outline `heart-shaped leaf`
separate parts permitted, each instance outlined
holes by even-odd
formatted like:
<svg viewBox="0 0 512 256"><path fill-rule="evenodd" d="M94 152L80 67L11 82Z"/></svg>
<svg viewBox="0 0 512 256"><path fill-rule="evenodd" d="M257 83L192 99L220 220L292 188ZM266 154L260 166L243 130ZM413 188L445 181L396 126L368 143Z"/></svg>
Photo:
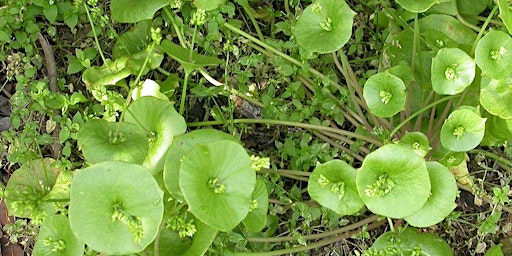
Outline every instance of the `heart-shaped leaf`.
<svg viewBox="0 0 512 256"><path fill-rule="evenodd" d="M437 94L444 95L452 95L460 93L468 86L472 83L475 76L475 64L471 57L462 50L457 48L442 48L433 59L432 64L431 75L432 87Z"/></svg>
<svg viewBox="0 0 512 256"><path fill-rule="evenodd" d="M173 140L174 136L179 135L184 133L186 129L186 124L184 118L174 109L173 104L168 101L163 100L150 96L142 97L133 102L128 108L125 117L125 121L142 126L141 128L151 134L148 139L149 147L144 161L143 166L147 168L154 174L163 170L165 159L165 155Z"/></svg>
<svg viewBox="0 0 512 256"><path fill-rule="evenodd" d="M333 52L338 50L346 44L350 38L352 31L353 18L356 13L342 0L316 0L304 10L294 27L293 32L299 45L306 50L310 52L327 53Z"/></svg>
<svg viewBox="0 0 512 256"><path fill-rule="evenodd" d="M359 171L357 172L356 181L358 192L360 196L370 211L383 216L394 218L402 218L411 215L420 209L428 199L431 189L429 176L425 161L412 150L400 145L392 144L388 144L367 155Z"/></svg>
<svg viewBox="0 0 512 256"><path fill-rule="evenodd" d="M107 254L117 255L135 253L140 252L156 238L163 215L163 192L149 171L140 165L117 161L106 161L77 171L71 183L69 215L70 224L74 234L91 249Z"/></svg>
<svg viewBox="0 0 512 256"><path fill-rule="evenodd" d="M84 244L78 241L78 240L73 233L70 227L69 221L67 217L63 215L55 215L47 218L45 222L41 225L36 243L33 250L33 255L71 256L82 256L84 253Z"/></svg>
<svg viewBox="0 0 512 256"><path fill-rule="evenodd" d="M455 201L458 191L456 182L454 177L448 168L437 162L427 162L426 164L429 172L431 187L431 193L427 201L420 210L411 215L404 218L410 225L417 227L428 227L436 224L440 222L453 211L456 206Z"/></svg>
<svg viewBox="0 0 512 256"><path fill-rule="evenodd" d="M252 195L256 182L256 176L254 171L251 167L251 162L250 158L243 147L236 142L228 141L220 141L211 143L198 145L183 158L179 174L179 179L180 187L189 206L189 211L206 224L222 231L229 231L238 225L247 215L251 208Z"/></svg>
<svg viewBox="0 0 512 256"><path fill-rule="evenodd" d="M123 0L112 0L110 6L112 17L115 21L123 23L134 23L143 20L152 19L155 13L160 9L165 6L169 4L169 0L147 0L143 1Z"/></svg>
<svg viewBox="0 0 512 256"><path fill-rule="evenodd" d="M377 116L384 117L389 117L396 114L405 108L406 97L405 88L406 88L404 82L396 76L386 71L371 76L366 82L363 89L363 96L371 112Z"/></svg>
<svg viewBox="0 0 512 256"><path fill-rule="evenodd" d="M470 150L474 148L482 141L485 131L485 125L486 119L481 117L470 109L459 109L452 112L443 125L441 131L440 139L443 147L452 151L459 152Z"/></svg>
<svg viewBox="0 0 512 256"><path fill-rule="evenodd" d="M321 205L332 210L337 213L343 215L352 215L359 211L364 205L357 191L356 184L356 177L357 171L346 163L340 160L333 160L316 166L309 179L308 186L308 192L312 199L316 201Z"/></svg>
<svg viewBox="0 0 512 256"><path fill-rule="evenodd" d="M148 142L146 138L146 134L136 125L128 122L119 122L115 123L106 121L102 119L93 119L86 122L81 128L77 136L78 144L82 151L85 158L89 164L99 163L105 161L116 160L141 164L144 160L148 152Z"/></svg>
<svg viewBox="0 0 512 256"><path fill-rule="evenodd" d="M503 78L509 76L512 72L512 38L506 33L495 30L491 30L483 37L479 41L475 50L475 61L482 71L482 75L497 79Z"/></svg>

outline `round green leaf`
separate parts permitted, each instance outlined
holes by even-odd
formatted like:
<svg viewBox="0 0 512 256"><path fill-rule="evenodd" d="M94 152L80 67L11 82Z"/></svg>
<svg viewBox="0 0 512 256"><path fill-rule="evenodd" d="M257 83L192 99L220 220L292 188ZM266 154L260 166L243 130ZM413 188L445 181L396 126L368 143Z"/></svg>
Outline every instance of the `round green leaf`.
<svg viewBox="0 0 512 256"><path fill-rule="evenodd" d="M429 176L425 161L412 150L400 145L392 144L388 144L367 155L356 177L356 181L358 192L360 196L370 211L383 216L394 218L402 218L410 215L419 210L427 200L431 189Z"/></svg>
<svg viewBox="0 0 512 256"><path fill-rule="evenodd" d="M420 210L411 215L404 218L410 225L417 227L426 227L434 225L440 222L453 211L456 206L455 201L457 194L457 185L454 177L448 168L437 162L427 162L426 164L429 172L431 187L431 194L427 201Z"/></svg>
<svg viewBox="0 0 512 256"><path fill-rule="evenodd" d="M512 73L512 40L509 35L503 32L495 30L491 30L483 37L479 41L475 50L475 58L476 64L482 69L482 75L497 79L505 77Z"/></svg>
<svg viewBox="0 0 512 256"><path fill-rule="evenodd" d="M135 163L140 164L144 161L148 152L148 142L144 133L137 125L127 122L119 122L115 123L100 119L93 119L87 121L81 128L77 135L78 145L82 149L83 155L89 164L99 163L105 161L115 160Z"/></svg>
<svg viewBox="0 0 512 256"><path fill-rule="evenodd" d="M333 160L316 166L309 179L308 186L308 192L312 199L316 201L321 205L332 210L337 213L343 215L351 215L357 213L364 205L357 191L356 184L356 177L357 171L346 163L340 160Z"/></svg>
<svg viewBox="0 0 512 256"><path fill-rule="evenodd" d="M189 205L189 211L206 224L222 231L227 231L232 229L238 225L247 215L251 208L252 195L256 182L255 172L251 169L251 162L250 158L243 147L236 142L228 141L221 141L211 143L198 145L182 159L179 175L180 186L184 197Z"/></svg>
<svg viewBox="0 0 512 256"><path fill-rule="evenodd" d="M397 254L399 255L409 255L432 256L434 255L439 256L453 256L453 252L450 246L441 238L438 235L429 233L421 233L415 228L409 227L401 231L395 232L390 231L383 234L376 239L370 250L376 253L375 255L388 255L386 252L394 249L403 254ZM418 247L420 250L419 255L412 252L418 253ZM389 253L389 255L397 255L394 253ZM382 254L377 254L378 251Z"/></svg>
<svg viewBox="0 0 512 256"><path fill-rule="evenodd" d="M199 144L209 143L224 140L228 140L238 142L236 138L229 134L213 129L202 129L200 130L195 130L189 133L177 136L173 140L173 142L168 150L166 157L163 176L165 185L167 189L175 199L183 201L184 199L179 184L179 173L181 160L183 156L187 154Z"/></svg>
<svg viewBox="0 0 512 256"><path fill-rule="evenodd" d="M63 215L55 215L47 218L40 228L38 237L33 250L33 255L50 256L82 256L84 253L84 244L78 241L74 234L72 232L70 227L68 218Z"/></svg>
<svg viewBox="0 0 512 256"><path fill-rule="evenodd" d="M172 143L174 136L182 134L186 131L186 124L184 118L174 109L173 104L168 101L163 100L150 96L142 97L134 101L128 108L125 117L125 121L133 123L142 126L142 129L152 134L149 138L149 146L147 155L142 165L147 168L154 174L163 170L165 158L168 149Z"/></svg>
<svg viewBox="0 0 512 256"><path fill-rule="evenodd" d="M253 232L260 232L265 226L267 222L268 202L268 193L264 182L260 180L257 180L255 188L252 195L252 201L251 210L243 221L244 224L248 231Z"/></svg>
<svg viewBox="0 0 512 256"><path fill-rule="evenodd" d="M396 0L396 2L400 4L403 8L411 12L418 13L424 12L428 10L431 6L439 2L439 0Z"/></svg>
<svg viewBox="0 0 512 256"><path fill-rule="evenodd" d="M148 0L144 1L122 0L112 0L110 6L112 17L115 21L123 23L134 23L139 21L148 19L152 19L155 13L160 9L165 6L169 4L169 0Z"/></svg>
<svg viewBox="0 0 512 256"><path fill-rule="evenodd" d="M194 5L198 8L207 11L215 10L216 9L223 4L224 4L225 0L194 0Z"/></svg>
<svg viewBox="0 0 512 256"><path fill-rule="evenodd" d="M487 77L483 77L481 81L480 100L481 105L490 113L504 119L512 119L512 77L508 77L504 79L491 79Z"/></svg>
<svg viewBox="0 0 512 256"><path fill-rule="evenodd" d="M352 30L353 18L356 14L344 1L336 0L316 0L304 10L302 14L298 19L293 31L295 37L300 46L310 52L327 53L333 52L338 50L346 44L350 38Z"/></svg>
<svg viewBox="0 0 512 256"><path fill-rule="evenodd" d="M509 34L512 33L512 11L510 7L510 2L506 0L499 0L497 1L499 8L500 12L499 16L508 30Z"/></svg>
<svg viewBox="0 0 512 256"><path fill-rule="evenodd" d="M405 85L401 79L395 76L386 71L371 76L366 82L363 89L363 96L371 112L377 116L384 117L389 117L394 115L404 109L406 101Z"/></svg>
<svg viewBox="0 0 512 256"><path fill-rule="evenodd" d="M71 183L69 217L71 228L78 239L94 250L107 254L119 255L140 252L155 239L163 216L163 193L149 171L140 165L117 161L106 161L77 171Z"/></svg>
<svg viewBox="0 0 512 256"><path fill-rule="evenodd" d="M420 132L407 132L400 140L400 145L403 145L413 150L417 155L421 157L425 157L427 155L431 148L429 145L429 141L427 137L427 136Z"/></svg>
<svg viewBox="0 0 512 256"><path fill-rule="evenodd" d="M443 125L441 131L440 139L442 144L446 149L457 152L467 151L474 148L482 141L485 131L485 125L486 119L481 117L470 109L459 109L452 112Z"/></svg>
<svg viewBox="0 0 512 256"><path fill-rule="evenodd" d="M433 59L432 64L431 75L432 85L435 92L442 95L452 95L460 93L468 86L471 84L475 76L475 64L472 58L462 50L458 48L442 48Z"/></svg>

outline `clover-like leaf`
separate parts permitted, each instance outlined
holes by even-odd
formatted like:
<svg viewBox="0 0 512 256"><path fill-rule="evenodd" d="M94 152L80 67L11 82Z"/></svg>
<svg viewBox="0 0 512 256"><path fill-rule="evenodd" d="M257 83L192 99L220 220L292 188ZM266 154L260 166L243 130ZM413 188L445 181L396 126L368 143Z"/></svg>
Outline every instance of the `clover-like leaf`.
<svg viewBox="0 0 512 256"><path fill-rule="evenodd" d="M481 117L470 109L459 109L452 112L443 125L441 131L440 139L443 147L452 151L459 152L470 150L474 148L482 141L485 131L485 125L486 119Z"/></svg>
<svg viewBox="0 0 512 256"><path fill-rule="evenodd" d="M144 1L122 0L112 0L110 6L112 17L115 21L125 23L134 23L143 20L152 19L154 14L160 9L165 6L169 4L169 0L148 0Z"/></svg>
<svg viewBox="0 0 512 256"><path fill-rule="evenodd" d="M25 163L11 175L4 192L4 197L7 208L10 214L19 217L25 217L34 219L39 218L37 221L41 221L45 217L55 213L55 208L51 202L47 200L50 193L55 184L61 168L50 158L32 160Z"/></svg>
<svg viewBox="0 0 512 256"><path fill-rule="evenodd" d="M41 225L36 243L34 244L33 255L52 256L82 256L84 253L84 244L77 240L70 227L69 221L67 217L63 215L54 215L47 218L45 222Z"/></svg>
<svg viewBox="0 0 512 256"><path fill-rule="evenodd" d="M257 180L255 188L253 192L251 204L251 210L243 221L244 225L248 231L253 232L260 232L265 226L267 222L268 202L268 193L264 182L260 180Z"/></svg>
<svg viewBox="0 0 512 256"><path fill-rule="evenodd" d="M509 76L512 72L512 39L507 33L495 30L491 30L483 37L479 41L475 50L475 61L482 71L482 75L497 79Z"/></svg>
<svg viewBox="0 0 512 256"><path fill-rule="evenodd" d="M222 231L227 231L232 229L238 225L247 215L251 209L252 199L252 195L256 182L256 176L254 171L252 170L250 157L242 146L235 142L229 141L220 141L211 143L198 145L183 158L179 174L179 184L182 191L183 195L189 206L189 211L206 224Z"/></svg>
<svg viewBox="0 0 512 256"><path fill-rule="evenodd" d="M451 213L456 206L455 199L458 191L456 182L453 175L448 168L437 162L428 162L426 163L429 174L431 186L431 192L427 201L420 210L411 215L404 218L410 225L417 227L426 227L434 225L440 222Z"/></svg>
<svg viewBox="0 0 512 256"><path fill-rule="evenodd" d="M191 55L189 54L190 50L186 48L180 46L174 43L169 40L162 40L161 46L164 51L170 56L181 64L184 68L186 72L191 72L201 67L208 66L217 65L223 63L224 61L215 57L207 56L198 54L194 51Z"/></svg>
<svg viewBox="0 0 512 256"><path fill-rule="evenodd" d="M429 141L427 136L420 132L407 132L400 140L400 145L403 145L413 150L417 155L421 157L425 157L427 155L431 148L429 145Z"/></svg>
<svg viewBox="0 0 512 256"><path fill-rule="evenodd" d="M393 250L401 252L404 255L434 255L453 256L453 251L446 241L445 241L436 234L428 233L421 233L415 228L409 227L405 229L397 232L389 231L383 234L376 239L369 251L384 253L374 255L386 255L387 250ZM395 255L393 252L388 255Z"/></svg>
<svg viewBox="0 0 512 256"><path fill-rule="evenodd" d="M117 161L106 161L77 171L71 183L69 215L70 224L74 234L91 249L107 254L117 255L135 253L140 252L156 238L163 215L163 192L149 171L140 165Z"/></svg>
<svg viewBox="0 0 512 256"><path fill-rule="evenodd" d="M452 95L460 93L468 86L471 84L475 76L475 64L472 58L462 50L457 48L442 48L437 54L432 61L431 78L433 88L436 93L442 95Z"/></svg>
<svg viewBox="0 0 512 256"><path fill-rule="evenodd" d="M491 79L487 77L483 77L481 81L480 88L480 102L483 107L490 113L504 119L512 119L512 77L508 77L503 79Z"/></svg>
<svg viewBox="0 0 512 256"><path fill-rule="evenodd" d="M400 145L392 144L388 144L367 155L360 169L357 173L356 180L357 189L360 196L370 211L383 216L394 218L402 218L410 215L419 210L425 203L429 197L431 186L428 171L424 160L420 157L412 150Z"/></svg>
<svg viewBox="0 0 512 256"><path fill-rule="evenodd" d="M398 77L386 71L371 76L366 82L363 89L363 96L371 112L377 116L384 117L389 117L394 115L404 109L406 100L405 85L403 81Z"/></svg>
<svg viewBox="0 0 512 256"><path fill-rule="evenodd" d="M316 166L309 179L308 186L308 192L312 199L316 201L321 205L332 210L337 213L343 215L352 215L359 211L364 205L364 204L359 195L356 186L356 177L357 171L352 167L346 163L340 160L333 160Z"/></svg>
<svg viewBox="0 0 512 256"><path fill-rule="evenodd" d="M176 200L184 200L179 184L179 175L181 159L198 145L208 143L224 140L230 140L235 142L239 141L231 135L215 129L203 129L191 131L192 132L181 135L175 137L167 153L165 163L163 176L165 185L167 189Z"/></svg>
<svg viewBox="0 0 512 256"><path fill-rule="evenodd" d="M333 52L338 50L346 44L350 38L352 31L353 18L356 13L352 11L345 1L341 0L317 0L307 7L298 19L293 30L294 35L299 45L303 48L310 52L327 53Z"/></svg>
<svg viewBox="0 0 512 256"><path fill-rule="evenodd" d="M396 0L396 2L402 6L405 9L411 12L418 13L424 12L426 11L432 6L437 3L439 3L439 0Z"/></svg>
<svg viewBox="0 0 512 256"><path fill-rule="evenodd" d="M128 122L121 122L115 123L100 119L93 119L87 121L81 128L77 136L78 144L82 151L85 158L89 164L99 163L105 161L116 160L141 164L144 160L148 152L148 142L146 138L146 134L136 125Z"/></svg>
<svg viewBox="0 0 512 256"><path fill-rule="evenodd" d="M163 170L166 152L172 143L174 136L179 135L184 133L186 129L186 124L184 118L174 109L173 104L168 101L149 96L136 99L128 108L125 117L125 121L142 126L142 130L145 130L151 134L148 139L149 144L148 153L142 165L147 168L154 174Z"/></svg>

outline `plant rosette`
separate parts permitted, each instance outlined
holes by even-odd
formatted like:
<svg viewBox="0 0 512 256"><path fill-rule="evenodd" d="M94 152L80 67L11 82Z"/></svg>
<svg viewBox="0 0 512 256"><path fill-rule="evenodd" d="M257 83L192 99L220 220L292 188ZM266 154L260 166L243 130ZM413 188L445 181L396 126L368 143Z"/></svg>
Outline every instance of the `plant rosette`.
<svg viewBox="0 0 512 256"><path fill-rule="evenodd" d="M142 164L147 155L149 146L145 133L137 125L127 122L111 122L101 119L89 120L82 126L77 135L78 145L81 149L84 157L90 165L106 161L113 161L113 160L129 162L138 164Z"/></svg>
<svg viewBox="0 0 512 256"><path fill-rule="evenodd" d="M174 109L173 104L166 100L159 99L151 96L147 96L139 98L135 101L127 108L125 116L125 121L138 125L140 129L146 131L148 144L149 144L148 150L142 165L150 170L154 174L163 171L165 160L165 156L169 147L170 147L175 136L182 134L186 131L186 124L184 118Z"/></svg>
<svg viewBox="0 0 512 256"><path fill-rule="evenodd" d="M429 174L424 159L418 156L413 150L400 145L392 144L388 144L367 155L361 167L357 173L356 180L357 189L361 198L369 210L376 214L393 218L402 218L410 215L421 209L429 197L431 189Z"/></svg>
<svg viewBox="0 0 512 256"><path fill-rule="evenodd" d="M106 161L77 171L71 183L70 196L69 217L71 229L78 239L92 249L110 255L120 255L140 252L156 238L163 215L163 192L149 171L140 165L118 161Z"/></svg>
<svg viewBox="0 0 512 256"><path fill-rule="evenodd" d="M357 13L353 12L344 0L317 0L307 7L298 19L293 29L293 33L299 45L305 50L309 52L328 53L337 51L347 43L352 33L353 16Z"/></svg>
<svg viewBox="0 0 512 256"><path fill-rule="evenodd" d="M497 79L503 78L509 76L512 72L512 39L507 33L495 30L491 30L486 35L481 38L476 47L475 52L475 61L482 71L482 75Z"/></svg>
<svg viewBox="0 0 512 256"><path fill-rule="evenodd" d="M486 119L481 117L471 109L464 109L466 108L453 111L445 121L442 127L440 137L441 143L446 149L457 152L461 152L470 150L476 147L483 139L485 132L485 125Z"/></svg>
<svg viewBox="0 0 512 256"><path fill-rule="evenodd" d="M432 60L431 77L433 89L437 94L444 95L454 95L460 93L473 82L475 75L475 63L469 55L459 48L442 48Z"/></svg>
<svg viewBox="0 0 512 256"><path fill-rule="evenodd" d="M163 177L165 186L174 198L183 202L184 198L180 188L179 181L180 166L181 160L184 156L194 149L197 145L202 144L215 142L223 140L229 140L240 143L237 139L231 135L214 129L200 129L184 134L175 137L167 152L164 168Z"/></svg>
<svg viewBox="0 0 512 256"><path fill-rule="evenodd" d="M450 214L456 206L455 199L457 195L457 185L454 177L448 168L437 162L428 162L426 163L429 174L431 187L431 192L429 198L420 210L411 215L404 218L410 225L417 227L428 227L436 224L440 222Z"/></svg>
<svg viewBox="0 0 512 256"><path fill-rule="evenodd" d="M352 167L346 163L340 160L333 160L316 166L309 179L308 186L308 192L312 199L316 201L321 205L332 210L337 213L343 215L351 215L356 213L363 208L364 204L359 195L356 186L356 179L357 171Z"/></svg>
<svg viewBox="0 0 512 256"><path fill-rule="evenodd" d="M231 141L219 141L216 142L198 145L182 158L179 174L179 185L191 213L204 223L221 231L228 231L233 229L247 216L251 209L253 192L256 184L256 176L255 172L251 167L251 159L242 146L235 142Z"/></svg>
<svg viewBox="0 0 512 256"><path fill-rule="evenodd" d="M366 82L363 89L363 96L371 112L377 116L382 117L390 117L405 109L406 97L405 91L406 87L403 81L398 77L386 71L371 76Z"/></svg>
<svg viewBox="0 0 512 256"><path fill-rule="evenodd" d="M427 233L421 233L415 228L409 227L397 232L390 231L383 234L376 239L369 251L376 254L369 254L372 255L412 255L427 256L432 255L453 256L453 252L449 245L441 238L435 234Z"/></svg>
<svg viewBox="0 0 512 256"><path fill-rule="evenodd" d="M40 228L37 240L34 246L33 255L72 256L82 256L84 253L84 244L77 240L70 227L68 218L63 215L54 215L47 218Z"/></svg>

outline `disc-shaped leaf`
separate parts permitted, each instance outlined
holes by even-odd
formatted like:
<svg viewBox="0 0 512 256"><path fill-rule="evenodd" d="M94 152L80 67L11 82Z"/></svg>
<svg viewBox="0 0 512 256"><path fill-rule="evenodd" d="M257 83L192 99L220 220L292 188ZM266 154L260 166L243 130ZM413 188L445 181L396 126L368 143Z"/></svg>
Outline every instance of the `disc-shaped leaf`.
<svg viewBox="0 0 512 256"><path fill-rule="evenodd" d="M334 0L317 0L307 7L298 19L293 31L295 37L300 46L310 52L327 53L333 52L338 50L346 44L350 38L352 31L353 18L356 14L344 1Z"/></svg>
<svg viewBox="0 0 512 256"><path fill-rule="evenodd" d="M174 136L179 135L184 133L186 129L186 124L184 118L174 109L173 104L168 101L149 96L136 99L128 108L125 117L125 121L142 126L142 129L152 134L149 138L149 146L147 155L142 165L147 168L154 174L163 170L165 159L165 155L173 140Z"/></svg>
<svg viewBox="0 0 512 256"><path fill-rule="evenodd" d="M399 255L412 255L429 256L433 255L446 256L453 256L453 252L450 246L441 238L438 235L430 233L421 233L415 228L410 227L398 232L389 231L379 236L370 249L376 252L381 252L382 254L377 253L374 255L397 255L394 253L385 254L389 250L401 252ZM418 248L420 249L418 253Z"/></svg>
<svg viewBox="0 0 512 256"><path fill-rule="evenodd" d="M485 125L486 119L481 117L470 109L459 109L452 112L443 125L441 131L440 139L442 144L446 149L457 152L467 151L473 149L481 142L485 132Z"/></svg>
<svg viewBox="0 0 512 256"><path fill-rule="evenodd" d="M400 140L400 145L403 145L413 150L417 155L421 157L425 157L427 155L431 148L429 145L429 141L427 137L427 136L420 132L407 132Z"/></svg>
<svg viewBox="0 0 512 256"><path fill-rule="evenodd" d="M190 50L186 48L180 46L174 43L169 40L163 40L161 43L162 49L170 56L181 64L187 72L191 72L201 67L207 66L216 65L223 63L224 61L214 57L197 54L194 50L191 55L189 54Z"/></svg>
<svg viewBox="0 0 512 256"><path fill-rule="evenodd" d="M506 0L498 0L497 2L499 7L500 13L499 17L500 17L507 29L510 35L512 32L512 11L510 6L510 2Z"/></svg>
<svg viewBox="0 0 512 256"><path fill-rule="evenodd" d="M410 215L419 210L427 200L431 189L429 176L425 161L412 150L400 145L392 144L388 144L367 155L356 177L356 181L358 192L360 196L370 211L383 216L394 218L402 218Z"/></svg>
<svg viewBox="0 0 512 256"><path fill-rule="evenodd" d="M173 142L168 150L165 162L163 177L165 185L167 189L176 200L184 200L179 184L179 175L180 165L182 157L188 153L199 144L209 143L224 140L230 140L235 142L239 142L236 138L229 134L213 129L203 129L199 130L195 130L189 133L177 136L173 140Z"/></svg>
<svg viewBox="0 0 512 256"><path fill-rule="evenodd" d="M381 72L370 77L365 83L363 91L363 96L371 112L377 116L384 117L389 117L394 115L404 109L406 100L405 85L401 79L396 76L391 74L388 72Z"/></svg>
<svg viewBox="0 0 512 256"><path fill-rule="evenodd" d="M47 218L40 228L37 240L34 247L33 255L50 256L82 256L84 253L84 244L78 241L74 234L72 232L70 227L68 218L63 215L54 215Z"/></svg>
<svg viewBox="0 0 512 256"><path fill-rule="evenodd" d="M72 181L70 192L69 221L74 234L91 249L107 254L120 255L140 252L155 239L163 216L163 194L154 178L148 170L140 165L117 161L106 161L77 171Z"/></svg>
<svg viewBox="0 0 512 256"><path fill-rule="evenodd" d="M207 11L215 10L216 9L223 4L227 0L194 0L194 5L198 8Z"/></svg>
<svg viewBox="0 0 512 256"><path fill-rule="evenodd" d="M243 147L236 142L228 141L220 141L211 143L198 145L182 159L179 175L180 186L184 196L189 206L189 211L194 214L197 218L206 224L222 231L227 231L232 229L240 223L247 215L251 208L252 195L256 182L255 172L251 169L251 162L250 158Z"/></svg>
<svg viewBox="0 0 512 256"><path fill-rule="evenodd" d="M144 161L148 152L148 142L144 133L137 125L127 122L119 122L115 123L100 119L93 119L87 121L80 129L77 136L78 144L82 151L84 157L89 164L99 163L105 161L115 160L135 163L140 164Z"/></svg>
<svg viewBox="0 0 512 256"><path fill-rule="evenodd" d="M54 164L54 160L49 158L41 159L32 160L25 163L11 175L5 189L4 196L6 205L10 214L19 217L23 217L32 218L41 216L55 214L55 209L51 202L44 201L54 186L61 169L59 166Z"/></svg>
<svg viewBox="0 0 512 256"><path fill-rule="evenodd" d="M485 36L481 38L477 45L475 52L475 61L482 71L482 75L497 79L506 77L512 73L512 39L507 33L495 30L490 30Z"/></svg>
<svg viewBox="0 0 512 256"><path fill-rule="evenodd" d="M432 61L431 78L433 89L437 94L446 95L452 95L460 93L468 86L471 84L475 76L475 64L472 58L462 50L457 48L442 48L437 54Z"/></svg>
<svg viewBox="0 0 512 256"><path fill-rule="evenodd" d="M512 119L503 119L497 116L491 115L489 115L488 120L486 123L486 134L489 133L495 138L500 140L501 141L505 141L512 140Z"/></svg>
<svg viewBox="0 0 512 256"><path fill-rule="evenodd" d="M508 77L504 79L491 79L484 76L481 81L480 100L481 105L490 113L504 119L512 119L512 77Z"/></svg>
<svg viewBox="0 0 512 256"><path fill-rule="evenodd" d="M455 199L457 195L457 185L454 177L448 168L437 162L426 162L429 173L431 188L430 196L427 201L420 210L411 215L404 218L410 225L417 227L426 227L434 225L440 222L453 211L456 206Z"/></svg>
<svg viewBox="0 0 512 256"><path fill-rule="evenodd" d="M134 23L143 20L152 19L154 14L160 9L165 6L169 4L169 0L148 0L144 1L122 0L112 0L110 6L112 17L115 21L125 23Z"/></svg>
<svg viewBox="0 0 512 256"><path fill-rule="evenodd" d="M260 180L257 180L255 188L252 195L252 201L251 210L243 221L244 225L248 231L253 232L260 232L265 226L267 222L268 202L268 194L267 189L264 182Z"/></svg>
<svg viewBox="0 0 512 256"><path fill-rule="evenodd" d="M439 2L439 0L396 0L396 2L400 4L403 8L411 12L418 13L424 12L428 10L431 6Z"/></svg>
<svg viewBox="0 0 512 256"><path fill-rule="evenodd" d="M351 215L359 211L364 205L357 191L356 184L356 177L357 171L346 163L340 160L333 160L316 166L309 179L308 186L308 192L312 199L316 201L321 205L332 210L337 213L343 215Z"/></svg>

